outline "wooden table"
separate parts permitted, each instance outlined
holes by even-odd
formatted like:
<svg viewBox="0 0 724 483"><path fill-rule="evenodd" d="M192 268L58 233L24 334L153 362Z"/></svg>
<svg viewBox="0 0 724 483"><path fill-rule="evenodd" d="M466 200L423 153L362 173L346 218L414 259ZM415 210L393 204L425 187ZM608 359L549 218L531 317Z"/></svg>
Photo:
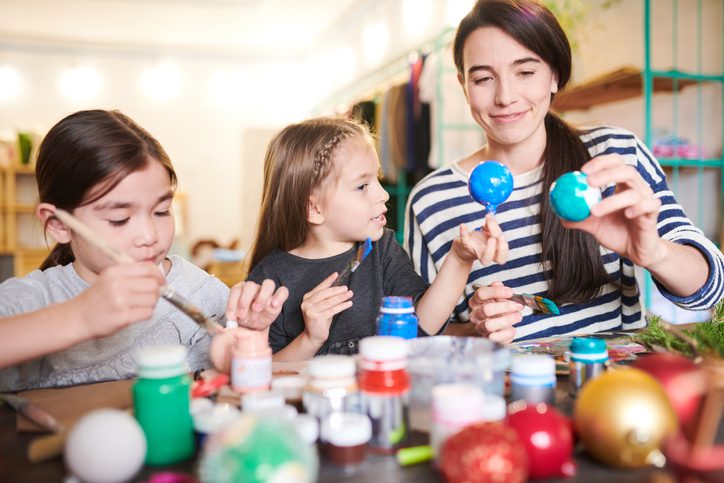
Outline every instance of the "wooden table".
<svg viewBox="0 0 724 483"><path fill-rule="evenodd" d="M51 482L62 481L66 473L61 456L41 464L32 465L27 461L25 456L27 445L37 434L16 433L16 414L8 407L3 405L0 409L0 481L5 483L22 482ZM442 481L440 475L428 464L422 464L406 467L400 467L392 456L370 455L366 468L354 475L343 477L339 472L323 463L318 481L338 483L342 480L352 482L433 482ZM578 448L575 454L578 471L574 478L547 481L578 482L603 481L614 482L671 482L676 481L669 471L652 468L633 470L621 470L603 466L590 459ZM194 474L194 461L169 467L157 468L145 467L134 481L145 481L156 472L165 471L176 471L188 474ZM572 400L567 394L567 378L559 376L558 408L569 415L572 408ZM426 435L419 433L413 435L413 442L421 444L426 443ZM717 441L724 442L724 422L719 428Z"/></svg>

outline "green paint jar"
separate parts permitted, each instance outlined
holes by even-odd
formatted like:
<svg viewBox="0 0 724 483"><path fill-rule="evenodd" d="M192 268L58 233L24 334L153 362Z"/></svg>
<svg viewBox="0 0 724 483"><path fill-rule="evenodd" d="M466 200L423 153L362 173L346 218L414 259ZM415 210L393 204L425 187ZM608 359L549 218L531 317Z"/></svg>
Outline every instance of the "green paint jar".
<svg viewBox="0 0 724 483"><path fill-rule="evenodd" d="M135 356L139 376L132 389L135 415L146 436L147 446L146 465L166 465L188 460L195 452L193 424L190 412L190 396L191 382L186 369L186 349L182 346L151 346L138 351Z"/></svg>

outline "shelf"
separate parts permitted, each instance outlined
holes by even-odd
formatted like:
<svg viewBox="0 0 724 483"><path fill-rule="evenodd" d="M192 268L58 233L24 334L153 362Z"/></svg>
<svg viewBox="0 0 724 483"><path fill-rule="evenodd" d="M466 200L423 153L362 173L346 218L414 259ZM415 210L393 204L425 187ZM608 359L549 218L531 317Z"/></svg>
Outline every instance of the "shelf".
<svg viewBox="0 0 724 483"><path fill-rule="evenodd" d="M22 174L35 175L35 167L36 166L32 165L12 164L12 165L0 167L0 171L10 172L18 174Z"/></svg>
<svg viewBox="0 0 724 483"><path fill-rule="evenodd" d="M715 158L711 159L696 159L674 158L658 158L660 164L665 167L671 167L714 168L721 168L724 164L724 160Z"/></svg>
<svg viewBox="0 0 724 483"><path fill-rule="evenodd" d="M560 112L575 110L585 110L598 105L643 96L643 86L641 70L634 67L624 67L595 78L589 81L566 89L555 96L553 108ZM675 84L678 90L698 82L718 80L718 76L712 76L688 74L676 71L655 71L653 82L653 91L658 92L673 92Z"/></svg>

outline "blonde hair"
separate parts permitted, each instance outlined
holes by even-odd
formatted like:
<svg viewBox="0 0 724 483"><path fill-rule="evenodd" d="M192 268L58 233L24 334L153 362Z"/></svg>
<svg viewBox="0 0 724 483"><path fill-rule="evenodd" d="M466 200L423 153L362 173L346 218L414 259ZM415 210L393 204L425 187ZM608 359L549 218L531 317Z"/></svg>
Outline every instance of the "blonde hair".
<svg viewBox="0 0 724 483"><path fill-rule="evenodd" d="M255 239L251 252L250 270L275 249L289 251L301 245L307 238L310 228L307 211L310 197L334 171L334 159L344 141L352 139L364 140L374 146L373 140L367 127L356 121L343 118L323 117L308 120L288 126L275 136L269 144L264 161L264 182L261 205Z"/></svg>

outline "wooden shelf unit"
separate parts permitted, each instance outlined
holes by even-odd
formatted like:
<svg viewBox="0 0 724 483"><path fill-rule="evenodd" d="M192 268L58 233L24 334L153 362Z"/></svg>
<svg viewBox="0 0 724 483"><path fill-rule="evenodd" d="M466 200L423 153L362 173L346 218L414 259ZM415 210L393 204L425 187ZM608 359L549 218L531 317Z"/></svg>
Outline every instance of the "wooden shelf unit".
<svg viewBox="0 0 724 483"><path fill-rule="evenodd" d="M643 76L641 70L630 66L626 66L607 73L583 83L567 88L555 96L553 107L560 112L575 110L586 110L599 105L643 96ZM653 77L653 87L655 92L672 92L697 83L698 80L715 80L705 78L710 76L698 76L675 71L660 72L669 77Z"/></svg>

